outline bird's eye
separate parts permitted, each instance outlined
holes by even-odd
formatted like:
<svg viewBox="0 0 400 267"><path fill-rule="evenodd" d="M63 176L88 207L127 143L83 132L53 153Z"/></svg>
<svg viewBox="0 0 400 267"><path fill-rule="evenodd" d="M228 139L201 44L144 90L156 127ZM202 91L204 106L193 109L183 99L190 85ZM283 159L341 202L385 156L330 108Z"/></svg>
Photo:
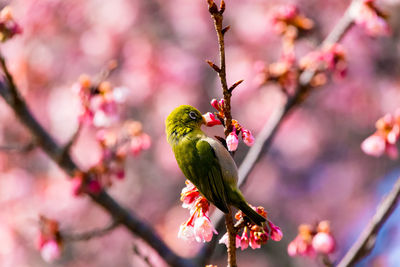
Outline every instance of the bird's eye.
<svg viewBox="0 0 400 267"><path fill-rule="evenodd" d="M189 116L191 119L196 120L197 118L197 116L195 112L191 111L190 113L189 111Z"/></svg>

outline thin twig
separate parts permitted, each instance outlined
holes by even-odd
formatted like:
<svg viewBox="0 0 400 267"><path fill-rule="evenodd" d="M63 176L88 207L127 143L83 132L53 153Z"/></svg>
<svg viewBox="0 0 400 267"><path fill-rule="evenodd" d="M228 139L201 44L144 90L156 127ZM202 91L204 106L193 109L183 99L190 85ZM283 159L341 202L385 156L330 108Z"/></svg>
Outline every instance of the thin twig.
<svg viewBox="0 0 400 267"><path fill-rule="evenodd" d="M207 0L208 5L210 14L213 20L216 33L217 33L219 50L220 66L218 67L210 61L207 61L212 68L218 73L220 80L223 93L224 101L223 111L224 113L225 136L228 136L232 129L231 101L232 91L234 89L230 90L229 89L227 84L226 73L225 48L224 35L230 27L223 28L223 14L225 10L225 4L224 0L221 0L220 10L218 8L213 0Z"/></svg>
<svg viewBox="0 0 400 267"><path fill-rule="evenodd" d="M315 74L315 71L311 70L307 70L303 72L299 78L299 84L296 89L296 94L287 99L286 103L279 108L275 110L267 122L257 136L255 142L246 155L239 169L239 177L238 186L243 187L247 180L249 175L257 163L269 148L279 128L290 112L293 111L296 106L300 104L299 98L305 91L309 90L311 81ZM349 11L352 6L357 0L353 0L346 10L341 18L327 37L321 44L320 47L339 42L353 25L353 20L350 15ZM204 245L198 256L201 261L208 257L213 251L217 243L217 239L215 239ZM223 213L216 210L211 220L216 222L216 229L220 232L223 226Z"/></svg>
<svg viewBox="0 0 400 267"><path fill-rule="evenodd" d="M120 225L117 221L112 221L110 224L105 227L81 233L61 233L62 239L63 240L68 242L75 241L85 241L89 240L93 238L101 237L107 234L116 228Z"/></svg>
<svg viewBox="0 0 400 267"><path fill-rule="evenodd" d="M139 257L143 259L143 260L149 267L153 267L154 266L150 261L150 260L148 256L142 254L139 250L138 246L134 245L133 246L133 250L135 254L139 256Z"/></svg>
<svg viewBox="0 0 400 267"><path fill-rule="evenodd" d="M12 109L19 120L29 130L33 137L36 144L43 149L46 154L63 170L72 178L76 172L81 171L75 163L68 152L65 156L60 158L59 156L64 150L43 127L39 123L33 115L24 100L20 95L14 82L9 72L5 63L4 57L0 54L0 59L1 67L6 76L4 78L5 82L0 80L0 94ZM135 213L124 208L109 195L104 190L97 194L89 194L92 200L105 209L105 211L127 228L131 234L141 237L146 242L171 266L191 267L196 265L192 260L186 259L181 257L172 251L166 243L160 238L156 232L148 223L141 220Z"/></svg>
<svg viewBox="0 0 400 267"><path fill-rule="evenodd" d="M98 73L95 79L97 85L104 81L116 70L118 66L118 62L116 60L112 60L108 62L107 66Z"/></svg>
<svg viewBox="0 0 400 267"><path fill-rule="evenodd" d="M83 125L80 121L76 130L70 139L64 146L62 149L60 156L60 161L62 157L64 157L69 154L71 149L76 142L78 138L83 127Z"/></svg>
<svg viewBox="0 0 400 267"><path fill-rule="evenodd" d="M333 267L334 265L331 260L327 254L322 254L321 257L322 264L326 267Z"/></svg>
<svg viewBox="0 0 400 267"><path fill-rule="evenodd" d="M230 92L232 93L233 90L245 80L240 80L234 83L234 84L230 86L229 91Z"/></svg>
<svg viewBox="0 0 400 267"><path fill-rule="evenodd" d="M229 88L227 84L226 75L225 47L224 38L225 33L229 30L229 26L223 29L223 14L225 10L225 4L224 0L221 0L220 8L218 8L213 0L207 0L209 11L214 23L215 30L217 34L218 40L220 64L219 67L210 61L207 61L210 66L217 72L220 79L224 100L223 110L224 114L224 131L226 138L232 130L231 100L232 92L236 86L237 86L243 81L238 81ZM227 252L228 256L228 267L236 267L236 232L233 221L231 208L228 204L228 212L225 216L225 225L227 230L228 238Z"/></svg>
<svg viewBox="0 0 400 267"><path fill-rule="evenodd" d="M400 197L400 178L399 178L388 195L384 199L377 209L376 213L374 215L357 240L338 264L337 267L343 267L352 266L358 261L369 254L373 248L375 244L376 238L379 231L383 226L386 221L392 213L396 207Z"/></svg>
<svg viewBox="0 0 400 267"><path fill-rule="evenodd" d="M30 143L24 145L16 144L4 145L0 145L0 152L11 152L24 153L29 152L35 148L35 146L34 142L30 142Z"/></svg>

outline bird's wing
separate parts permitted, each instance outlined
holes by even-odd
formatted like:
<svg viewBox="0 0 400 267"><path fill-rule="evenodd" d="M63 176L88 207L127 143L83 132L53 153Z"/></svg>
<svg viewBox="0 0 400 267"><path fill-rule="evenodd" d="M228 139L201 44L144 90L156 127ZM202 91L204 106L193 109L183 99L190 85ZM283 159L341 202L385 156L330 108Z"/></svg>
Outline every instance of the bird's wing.
<svg viewBox="0 0 400 267"><path fill-rule="evenodd" d="M207 140L207 139L199 139L196 144L197 153L199 158L200 164L196 164L200 169L195 172L201 173L203 177L199 177L198 182L198 186L201 193L211 202L221 210L226 213L228 212L228 200L226 194L226 188L224 182L223 176L219 160L213 148Z"/></svg>

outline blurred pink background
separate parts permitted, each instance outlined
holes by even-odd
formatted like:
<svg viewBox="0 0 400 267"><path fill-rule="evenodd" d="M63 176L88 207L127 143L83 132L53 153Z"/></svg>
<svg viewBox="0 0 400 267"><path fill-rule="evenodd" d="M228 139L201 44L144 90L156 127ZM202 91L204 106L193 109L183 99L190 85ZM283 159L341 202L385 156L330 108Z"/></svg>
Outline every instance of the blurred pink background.
<svg viewBox="0 0 400 267"><path fill-rule="evenodd" d="M218 61L216 36L205 0L117 0L111 1L89 0L17 0L0 2L1 6L10 4L24 32L1 46L17 84L36 117L59 142L66 142L74 132L78 124L79 99L71 88L81 73L95 75L113 58L120 64L109 80L116 86L124 86L130 89L121 117L142 121L145 132L153 138L151 149L128 159L125 180L116 182L109 191L112 196L152 225L171 248L181 256L194 256L201 245L177 239L179 226L188 216L187 210L181 208L179 198L185 182L164 135L164 120L172 109L181 104L190 104L199 108L201 112L214 111L208 101L221 97L219 79L204 60ZM289 257L286 251L287 244L295 237L299 223L314 223L320 220L329 220L339 248L331 260L340 259L372 215L382 196L388 192L400 172L397 163L385 157L377 159L365 155L360 148L361 142L375 130L374 125L377 118L400 107L400 43L400 0L383 0L378 2L390 15L389 21L393 30L393 37L371 38L358 27L352 28L342 41L348 55L349 74L343 79L335 79L317 91L283 124L268 154L255 167L243 191L249 203L266 207L270 219L282 228L285 237L279 242L270 242L259 250L238 252L238 266L318 266L315 260ZM105 237L65 245L62 259L52 264L45 263L36 248L39 213L60 221L62 231L79 232L107 225L109 217L86 197L74 197L65 174L38 149L28 154L0 152L0 266L148 266L133 250L133 245L156 266L166 265L149 246L121 227ZM232 25L226 36L227 70L229 84L244 78L245 82L234 90L232 115L256 136L274 109L280 106L284 98L278 87L271 85L257 89L254 63L260 60L270 63L279 60L281 41L272 31L268 16L272 7L285 3L296 3L302 12L315 21L316 27L297 43L296 52L299 57L310 51L327 35L344 11L349 1L337 0L318 1L314 0L280 1L244 0L226 2L225 25ZM399 262L400 236L398 227L400 215L397 211L389 223L378 242L374 254L358 265L394 266ZM4 101L0 99L0 144L28 143L30 135L17 120ZM98 161L100 150L94 138L95 128L85 127L73 151L74 158L85 169ZM211 263L225 266L224 247L220 244ZM240 164L248 148L241 143L234 159ZM211 134L223 134L220 129L206 129Z"/></svg>

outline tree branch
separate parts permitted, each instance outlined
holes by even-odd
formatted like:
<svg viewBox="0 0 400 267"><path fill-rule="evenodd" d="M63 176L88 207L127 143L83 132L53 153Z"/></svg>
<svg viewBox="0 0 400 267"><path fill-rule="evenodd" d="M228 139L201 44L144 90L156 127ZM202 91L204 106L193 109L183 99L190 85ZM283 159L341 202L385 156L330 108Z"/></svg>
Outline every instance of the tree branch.
<svg viewBox="0 0 400 267"><path fill-rule="evenodd" d="M35 118L29 109L26 103L20 94L7 67L3 56L0 54L0 61L2 69L5 74L4 81L0 81L0 94L12 109L19 120L29 130L33 137L35 144L43 149L46 154L63 170L72 177L79 169L76 163L74 162L69 153L65 153L65 149L62 148L40 124ZM159 254L170 266L195 266L193 261L183 258L174 253L161 239L156 233L154 229L147 223L139 219L136 214L125 209L104 191L102 191L98 194L90 194L91 199L106 210L114 219L126 227L131 233L140 237L159 253Z"/></svg>
<svg viewBox="0 0 400 267"><path fill-rule="evenodd" d="M357 240L338 264L337 267L343 267L352 266L358 261L362 258L368 255L372 250L375 244L376 238L379 231L383 226L386 221L395 209L399 200L400 196L400 177L395 184L390 192L378 207L376 212Z"/></svg>
<svg viewBox="0 0 400 267"><path fill-rule="evenodd" d="M119 222L113 220L110 224L103 228L97 229L81 233L61 233L62 239L63 240L68 242L75 241L85 241L89 240L93 238L100 237L105 235L116 228L120 225Z"/></svg>
<svg viewBox="0 0 400 267"><path fill-rule="evenodd" d="M267 151L271 144L276 133L284 119L286 119L287 115L299 104L300 104L299 99L305 92L309 91L311 87L310 84L315 74L315 70L306 70L299 76L299 83L295 91L296 92L293 96L288 98L286 103L282 107L275 111L257 137L255 143L248 152L239 169L239 185L243 186L247 180L247 177L263 154ZM321 47L339 42L349 30L353 23L353 19L351 17L349 11L357 0L353 0L339 21L327 37L323 41L320 46Z"/></svg>

